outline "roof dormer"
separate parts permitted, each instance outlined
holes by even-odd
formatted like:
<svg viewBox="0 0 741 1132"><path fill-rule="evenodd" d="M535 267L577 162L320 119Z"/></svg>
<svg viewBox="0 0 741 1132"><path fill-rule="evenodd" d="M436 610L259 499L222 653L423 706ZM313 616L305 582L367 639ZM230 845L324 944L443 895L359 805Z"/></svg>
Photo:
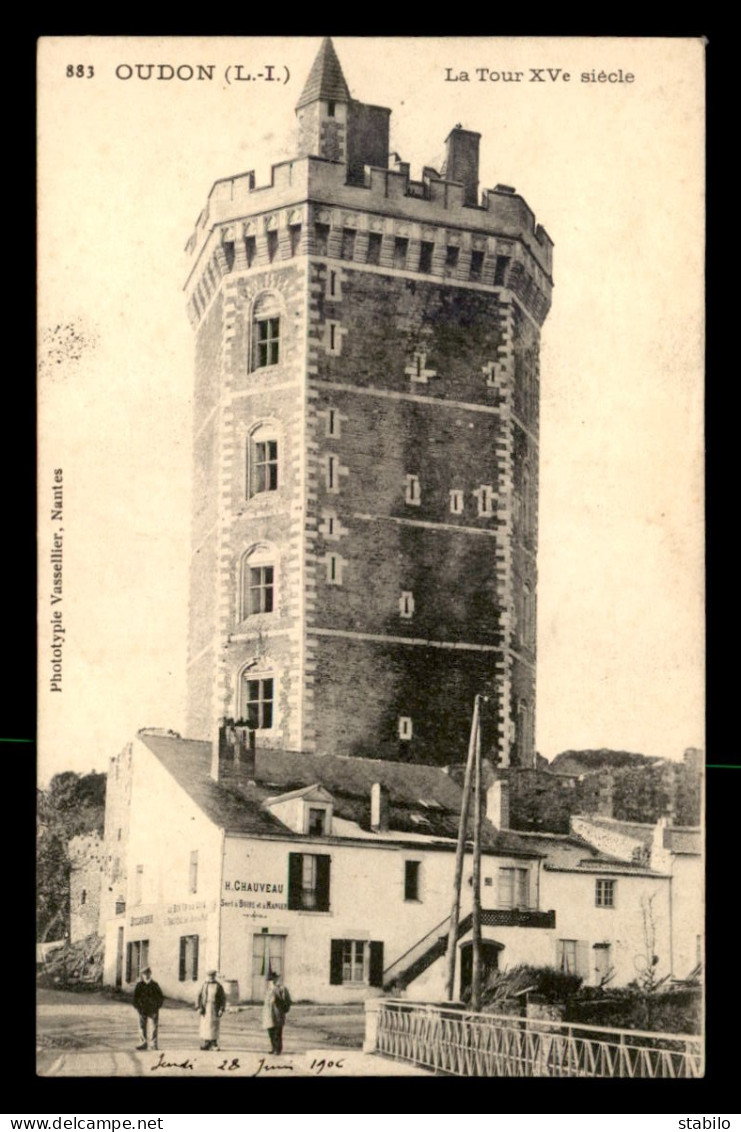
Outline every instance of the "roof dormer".
<svg viewBox="0 0 741 1132"><path fill-rule="evenodd" d="M333 796L318 783L308 787L266 799L262 806L293 832L311 837L327 837L332 833Z"/></svg>

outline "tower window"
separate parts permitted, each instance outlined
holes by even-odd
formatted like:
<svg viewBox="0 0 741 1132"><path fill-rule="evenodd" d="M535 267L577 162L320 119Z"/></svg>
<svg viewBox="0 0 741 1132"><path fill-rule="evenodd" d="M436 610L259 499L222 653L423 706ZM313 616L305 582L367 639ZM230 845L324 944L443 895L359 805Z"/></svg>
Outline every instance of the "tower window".
<svg viewBox="0 0 741 1132"><path fill-rule="evenodd" d="M327 411L327 426L326 435L329 437L340 437L340 416L337 410L333 408L329 408Z"/></svg>
<svg viewBox="0 0 741 1132"><path fill-rule="evenodd" d="M272 230L267 232L267 248L268 258L270 262L273 262L277 254L278 248L278 234L276 230ZM277 354L275 359L277 362Z"/></svg>
<svg viewBox="0 0 741 1132"><path fill-rule="evenodd" d="M280 302L276 295L268 293L262 295L255 303L253 309L252 337L253 343L253 369L276 365L279 360L280 316ZM268 233L268 237L275 236L277 241L277 233Z"/></svg>
<svg viewBox="0 0 741 1132"><path fill-rule="evenodd" d="M415 607L413 593L409 591L402 591L399 601L400 616L404 618L412 618Z"/></svg>
<svg viewBox="0 0 741 1132"><path fill-rule="evenodd" d="M484 259L484 252L480 250L473 250L471 255L470 272L470 279L473 281L477 281L481 279Z"/></svg>
<svg viewBox="0 0 741 1132"><path fill-rule="evenodd" d="M270 566L259 566L249 568L249 582L247 611L249 615L261 613L268 613L273 611L274 586L274 568Z"/></svg>
<svg viewBox="0 0 741 1132"><path fill-rule="evenodd" d="M248 726L253 730L269 730L273 727L274 682L272 678L251 678L244 676L244 702L245 710L244 714L248 722Z"/></svg>
<svg viewBox="0 0 741 1132"><path fill-rule="evenodd" d="M405 864L404 891L404 899L407 901L419 901L420 897L420 887L419 883L420 877L420 862L407 860Z"/></svg>
<svg viewBox="0 0 741 1132"><path fill-rule="evenodd" d="M248 236L245 241L246 249L246 253L247 267L250 268L254 261L256 254L256 240L254 236Z"/></svg>
<svg viewBox="0 0 741 1132"><path fill-rule="evenodd" d="M80 896L80 904L85 906L87 898L87 893L85 888L82 888Z"/></svg>
<svg viewBox="0 0 741 1132"><path fill-rule="evenodd" d="M327 111L328 117L335 117L335 111L336 105L334 101L329 101L327 105Z"/></svg>
<svg viewBox="0 0 741 1132"><path fill-rule="evenodd" d="M341 258L345 260L352 260L354 257L356 234L356 229L345 228L342 233Z"/></svg>
<svg viewBox="0 0 741 1132"><path fill-rule="evenodd" d="M406 268L408 244L409 242L407 238L397 237L394 243L394 267L398 269L402 269Z"/></svg>
<svg viewBox="0 0 741 1132"><path fill-rule="evenodd" d="M301 231L301 224L297 225L291 225L289 229L290 253L292 257L298 255L300 247Z"/></svg>
<svg viewBox="0 0 741 1132"><path fill-rule="evenodd" d="M261 430L251 436L248 454L249 473L248 496L252 497L259 493L278 490L278 440L264 437Z"/></svg>
<svg viewBox="0 0 741 1132"><path fill-rule="evenodd" d="M406 480L406 487L405 500L407 504L416 505L420 505L421 501L421 489L419 477L415 475L407 475Z"/></svg>
<svg viewBox="0 0 741 1132"><path fill-rule="evenodd" d="M452 272L457 268L459 259L460 250L457 245L448 245L446 249L446 256L445 267L447 272Z"/></svg>
<svg viewBox="0 0 741 1132"><path fill-rule="evenodd" d="M343 568L345 564L345 560L340 555L332 553L328 555L326 559L327 575L327 582L332 585L343 585Z"/></svg>
<svg viewBox="0 0 741 1132"><path fill-rule="evenodd" d="M194 895L198 890L198 849L190 852L189 869L189 892Z"/></svg>
<svg viewBox="0 0 741 1132"><path fill-rule="evenodd" d="M506 282L507 270L511 258L507 256L497 255L495 263L495 269L494 286L504 286Z"/></svg>
<svg viewBox="0 0 741 1132"><path fill-rule="evenodd" d="M399 717L398 724L398 730L399 738L404 741L409 741L412 737L412 721L410 717Z"/></svg>
<svg viewBox="0 0 741 1132"><path fill-rule="evenodd" d="M494 493L491 485L483 485L474 493L478 498L478 512L479 516L491 516L493 513Z"/></svg>
<svg viewBox="0 0 741 1132"><path fill-rule="evenodd" d="M330 229L328 225L321 223L315 223L315 246L316 254L323 256L328 255L328 241Z"/></svg>
<svg viewBox="0 0 741 1132"><path fill-rule="evenodd" d="M328 290L328 296L333 298L337 296L338 292L337 282L337 273L334 269L329 271Z"/></svg>
<svg viewBox="0 0 741 1132"><path fill-rule="evenodd" d="M380 261L380 256L382 241L382 234L377 232L371 232L369 236L367 256L367 263L371 265L379 265Z"/></svg>
<svg viewBox="0 0 741 1132"><path fill-rule="evenodd" d="M451 490L449 494L450 498L450 512L454 514L461 514L464 509L464 491L455 489L457 490Z"/></svg>
<svg viewBox="0 0 741 1132"><path fill-rule="evenodd" d="M432 272L432 261L434 246L432 242L421 242L420 253L419 272L429 274Z"/></svg>

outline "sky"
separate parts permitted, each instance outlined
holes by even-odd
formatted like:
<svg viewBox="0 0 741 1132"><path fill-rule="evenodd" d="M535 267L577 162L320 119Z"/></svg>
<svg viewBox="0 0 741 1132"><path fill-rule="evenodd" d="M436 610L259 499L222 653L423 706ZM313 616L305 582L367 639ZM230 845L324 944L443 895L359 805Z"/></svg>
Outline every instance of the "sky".
<svg viewBox="0 0 741 1132"><path fill-rule="evenodd" d="M690 39L337 39L333 40L354 98L391 107L391 146L419 177L423 164L440 167L446 134L457 123L482 134L480 186L515 185L554 241L554 302L542 332L536 745L549 760L561 750L608 747L679 760L687 746L704 746L703 449L703 45ZM142 725L184 729L190 508L193 333L185 315L186 244L214 180L254 168L259 185L269 178L270 165L294 154L296 104L321 38L210 39L42 39L39 62L39 775L42 783L59 770L101 770ZM213 81L136 78L136 63L165 68L213 66ZM62 691L51 691L55 614L62 613ZM53 594L52 538L62 537L62 593ZM51 519L55 469L62 469L63 519ZM238 81L236 67L256 76L272 66L280 81ZM594 70L624 81L582 82Z"/></svg>

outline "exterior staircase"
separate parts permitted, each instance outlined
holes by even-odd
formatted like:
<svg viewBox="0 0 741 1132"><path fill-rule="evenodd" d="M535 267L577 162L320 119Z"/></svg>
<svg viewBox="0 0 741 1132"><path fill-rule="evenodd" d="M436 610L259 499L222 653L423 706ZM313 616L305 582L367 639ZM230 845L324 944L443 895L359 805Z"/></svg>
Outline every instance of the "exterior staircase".
<svg viewBox="0 0 741 1132"><path fill-rule="evenodd" d="M400 991L407 987L439 958L446 953L450 920L449 915L433 928L383 971L383 989L387 991ZM482 910L481 917L482 926L497 926L543 928L555 928L556 920L555 911L515 910ZM473 914L469 912L458 921L457 940L471 930Z"/></svg>

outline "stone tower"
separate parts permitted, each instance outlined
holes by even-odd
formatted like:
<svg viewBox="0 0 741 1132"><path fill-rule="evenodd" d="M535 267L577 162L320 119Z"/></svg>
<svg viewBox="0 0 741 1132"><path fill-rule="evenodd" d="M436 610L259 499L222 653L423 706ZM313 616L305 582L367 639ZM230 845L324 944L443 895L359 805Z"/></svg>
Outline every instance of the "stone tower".
<svg viewBox="0 0 741 1132"><path fill-rule="evenodd" d="M324 40L297 105L298 135L296 158L273 166L270 183L259 187L250 172L215 182L188 246L187 310L196 332L193 514L189 659L189 735L212 739L222 718L249 720L259 746L446 764L464 759L475 693L488 693L483 732L484 754L501 765L534 765L535 647L540 329L551 302L552 242L523 199L505 184L478 194L479 134L457 126L448 135L443 169L424 168L418 181L389 146L389 110L353 100L332 43Z"/></svg>

